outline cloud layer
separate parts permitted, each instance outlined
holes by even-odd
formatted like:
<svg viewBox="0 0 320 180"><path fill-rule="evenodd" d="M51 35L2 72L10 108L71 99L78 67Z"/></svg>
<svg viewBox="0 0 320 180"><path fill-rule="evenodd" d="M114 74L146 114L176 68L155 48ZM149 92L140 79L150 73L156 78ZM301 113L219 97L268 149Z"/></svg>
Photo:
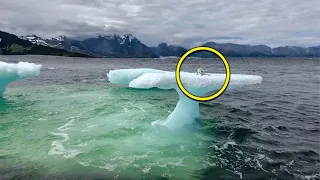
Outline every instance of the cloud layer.
<svg viewBox="0 0 320 180"><path fill-rule="evenodd" d="M229 0L220 1L204 0L194 0L190 1L182 0L158 0L157 2L148 0L129 0L125 1L111 0L17 0L3 0L0 4L0 29L19 35L35 34L45 38L63 35L71 37L84 37L107 34L120 34L131 33L147 45L157 45L160 41L190 47L209 41L222 42L230 42L244 44L266 44L271 46L292 45L307 46L320 45L320 0L314 0L303 1L297 0L243 0L239 1Z"/></svg>

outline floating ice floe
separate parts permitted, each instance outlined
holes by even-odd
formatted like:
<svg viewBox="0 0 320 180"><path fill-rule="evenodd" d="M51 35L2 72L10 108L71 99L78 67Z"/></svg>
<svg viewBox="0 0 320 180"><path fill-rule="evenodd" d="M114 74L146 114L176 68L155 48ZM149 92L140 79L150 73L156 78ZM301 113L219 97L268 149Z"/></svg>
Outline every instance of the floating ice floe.
<svg viewBox="0 0 320 180"><path fill-rule="evenodd" d="M179 100L173 112L168 117L165 124L168 128L173 129L179 128L185 125L194 123L195 119L200 118L199 107L199 102L191 99L184 94L180 89L177 84L174 72L151 69L121 69L117 70L111 70L108 74L109 81L114 84L127 86L133 88L143 89L154 88L154 87L162 89L175 89L179 95ZM187 91L197 96L202 96L212 91L220 89L224 83L226 76L225 74L216 74L208 73L202 76L195 74L197 73L182 72L180 74L181 81ZM227 89L236 88L246 85L258 84L262 82L262 77L254 75L231 74L229 85Z"/></svg>
<svg viewBox="0 0 320 180"><path fill-rule="evenodd" d="M0 97L2 96L8 84L9 84L14 81L25 78L34 76L38 76L40 74L40 70L42 66L43 65L39 65L32 63L24 62L20 62L17 64L13 64L0 61Z"/></svg>

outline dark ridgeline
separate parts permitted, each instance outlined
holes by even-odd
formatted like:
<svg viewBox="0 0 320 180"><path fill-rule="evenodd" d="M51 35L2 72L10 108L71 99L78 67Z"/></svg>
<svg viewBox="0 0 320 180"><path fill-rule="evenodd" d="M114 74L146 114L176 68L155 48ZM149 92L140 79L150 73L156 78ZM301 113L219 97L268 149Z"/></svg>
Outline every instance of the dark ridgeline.
<svg viewBox="0 0 320 180"><path fill-rule="evenodd" d="M142 43L135 37L129 34L122 36L117 35L113 35L105 36L100 36L92 38L88 38L83 40L77 40L65 37L65 36L57 38L45 39L38 39L36 35L21 37L24 39L26 39L35 44L45 44L48 46L55 48L67 50L67 51L80 53L95 57L102 57L125 58L158 58L159 56L154 53L151 48Z"/></svg>
<svg viewBox="0 0 320 180"><path fill-rule="evenodd" d="M131 58L129 57L138 58L157 58L158 56L147 46L142 43L136 38L129 34L122 36L123 37L113 34L115 35L105 36L99 36L96 38L89 38L82 41L81 40L81 44L87 47L88 53L94 55L94 56L99 55L105 57L116 57Z"/></svg>
<svg viewBox="0 0 320 180"><path fill-rule="evenodd" d="M59 49L41 45L34 44L30 42L27 40L21 39L15 35L0 31L0 54L7 55L24 55L28 54L39 55L51 55L60 56L81 57L88 57L88 55L74 52L70 52L62 49Z"/></svg>
<svg viewBox="0 0 320 180"><path fill-rule="evenodd" d="M92 57L127 58L157 58L160 56L166 57L171 56L181 57L188 50L181 46L173 45L169 45L166 43L161 43L156 47L149 47L144 44L135 37L129 34L123 36L115 35L101 36L89 38L82 40L73 39L63 36L57 38L43 39L35 35L21 37L21 39L14 35L0 31L0 38L2 39L0 43L0 54L36 54L47 55L70 56L77 56L84 57L88 56ZM201 46L211 47L217 50L227 57L320 57L320 46L309 47L287 46L272 48L265 45L242 45L230 43L223 43L207 42ZM213 58L217 56L209 52L195 52L190 56L205 58Z"/></svg>
<svg viewBox="0 0 320 180"><path fill-rule="evenodd" d="M320 57L320 46L308 47L308 48L293 46L287 46L281 47L271 48L265 45L258 45L254 46L248 45L242 45L230 43L226 43L220 44L213 42L207 42L201 46L205 46L213 48L221 52L224 56L231 57ZM187 50L186 48L179 46L168 45L165 43L161 43L156 47L152 48L154 52L161 56L182 56ZM212 58L217 56L209 52L196 52L191 55L195 57L208 58Z"/></svg>
<svg viewBox="0 0 320 180"><path fill-rule="evenodd" d="M157 54L160 56L174 56L179 57L186 53L187 51L187 49L183 47L174 45L169 45L168 47L167 43L161 43L156 47L152 47L152 50Z"/></svg>

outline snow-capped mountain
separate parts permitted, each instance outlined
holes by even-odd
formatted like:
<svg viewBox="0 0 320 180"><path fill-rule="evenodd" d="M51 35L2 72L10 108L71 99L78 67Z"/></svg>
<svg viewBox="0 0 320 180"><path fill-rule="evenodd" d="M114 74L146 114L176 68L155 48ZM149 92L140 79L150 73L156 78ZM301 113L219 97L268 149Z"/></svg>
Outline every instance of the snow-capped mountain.
<svg viewBox="0 0 320 180"><path fill-rule="evenodd" d="M43 39L35 35L29 35L25 36L22 36L21 39L27 40L34 44L46 46L50 46L50 44L46 43L47 42Z"/></svg>
<svg viewBox="0 0 320 180"><path fill-rule="evenodd" d="M37 55L49 55L62 56L83 57L88 57L88 55L73 52L69 52L63 49L53 48L54 47L49 47L49 44L39 37L35 36L26 36L22 38L12 34L2 31L0 31L0 54L9 55L24 55L28 54Z"/></svg>
<svg viewBox="0 0 320 180"><path fill-rule="evenodd" d="M28 35L26 36L22 36L19 38L26 40L27 40L34 44L46 46L52 47L56 47L62 44L61 42L65 41L66 39L66 37L64 36L60 36L56 38L54 38L44 39L38 36L34 35ZM63 47L60 48L63 49Z"/></svg>
<svg viewBox="0 0 320 180"><path fill-rule="evenodd" d="M89 38L82 40L77 40L69 38L62 36L55 38L43 39L35 35L22 37L20 38L25 39L35 44L39 44L52 47L66 50L71 52L84 53L92 56L113 57L158 57L151 49L142 43L135 37L130 34L122 35L122 36L114 34L115 35L107 35Z"/></svg>

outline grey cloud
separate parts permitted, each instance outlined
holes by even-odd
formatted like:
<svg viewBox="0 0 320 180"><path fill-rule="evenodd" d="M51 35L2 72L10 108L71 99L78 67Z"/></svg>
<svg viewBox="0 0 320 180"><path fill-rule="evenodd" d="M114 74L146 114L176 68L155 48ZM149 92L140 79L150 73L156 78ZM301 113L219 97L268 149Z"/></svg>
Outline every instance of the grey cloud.
<svg viewBox="0 0 320 180"><path fill-rule="evenodd" d="M112 0L57 0L53 1L45 0L3 0L0 6L0 29L18 35L35 34L44 37L52 37L63 35L74 37L87 37L99 34L119 34L130 33L134 35L147 45L156 45L160 42L164 42L191 47L208 41L241 43L242 44L265 44L273 46L286 45L292 45L311 46L320 44L320 0L310 0L302 3L298 0L271 0L259 1L253 0L239 1L227 0L223 1L201 0L186 1L182 0L160 0L156 2L148 0L128 0L124 1Z"/></svg>
<svg viewBox="0 0 320 180"><path fill-rule="evenodd" d="M239 37L232 37L222 36L220 37L214 37L214 39L221 40L231 40L229 39L234 40L243 40L243 38Z"/></svg>
<svg viewBox="0 0 320 180"><path fill-rule="evenodd" d="M194 24L192 25L196 28L203 29L205 28L205 25L203 24Z"/></svg>

